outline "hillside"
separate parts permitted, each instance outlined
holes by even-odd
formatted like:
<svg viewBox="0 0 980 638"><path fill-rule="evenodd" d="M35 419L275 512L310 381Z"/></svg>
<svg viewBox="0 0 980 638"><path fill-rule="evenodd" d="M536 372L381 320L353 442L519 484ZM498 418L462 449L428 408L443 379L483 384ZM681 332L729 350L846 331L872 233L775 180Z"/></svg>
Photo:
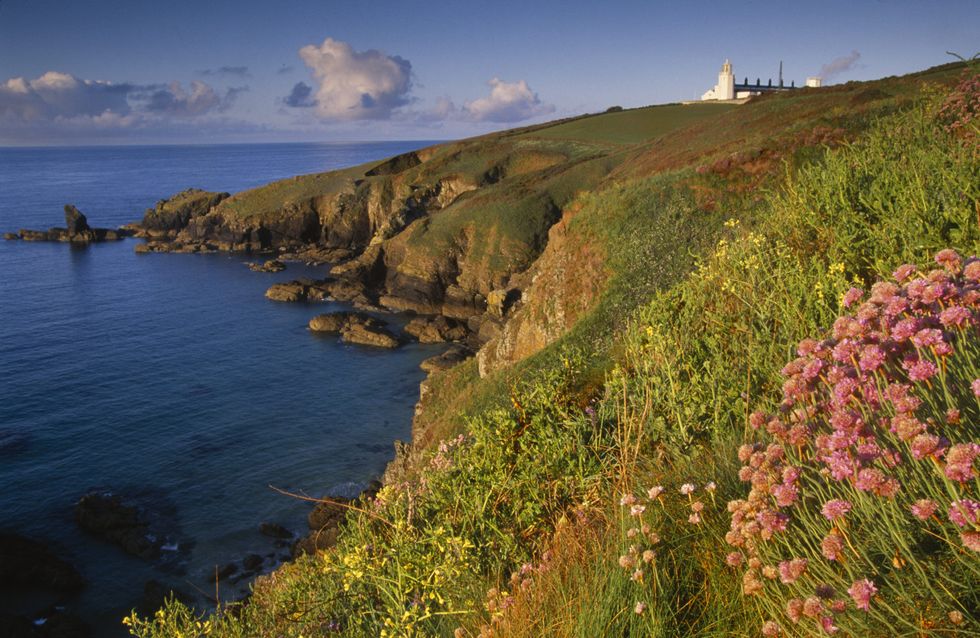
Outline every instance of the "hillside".
<svg viewBox="0 0 980 638"><path fill-rule="evenodd" d="M570 636L886 635L950 636L976 633L980 620L976 454L980 409L969 386L980 370L975 264L944 252L934 273L928 264L943 248L973 256L980 246L979 82L964 65L954 64L907 76L764 96L742 106L672 105L605 113L432 147L371 165L279 182L225 199L169 238L181 245L297 250L308 243L350 257L331 273L372 303L466 321L477 356L423 383L411 448L401 449L379 493L347 508L335 545L306 555L255 582L252 598L201 620L176 602L150 620L128 619L133 635ZM895 345L874 331L914 311L917 328L933 330L946 307L956 307L957 324L925 345ZM897 417L872 390L876 377L893 397L911 397L923 428L900 440L877 425ZM834 405L814 379L846 377L854 409L821 418ZM887 287L876 283L904 263L920 264ZM849 456L847 470L823 468L833 450ZM871 302L848 310L855 287L870 291ZM949 515L916 518L925 499ZM841 341L855 352L831 362L831 350Z"/></svg>

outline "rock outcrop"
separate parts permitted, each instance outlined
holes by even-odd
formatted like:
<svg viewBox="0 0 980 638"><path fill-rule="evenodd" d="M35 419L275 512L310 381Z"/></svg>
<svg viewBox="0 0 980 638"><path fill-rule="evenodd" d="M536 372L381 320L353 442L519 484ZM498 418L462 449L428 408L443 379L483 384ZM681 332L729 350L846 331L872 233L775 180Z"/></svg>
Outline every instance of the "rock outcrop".
<svg viewBox="0 0 980 638"><path fill-rule="evenodd" d="M280 272L286 269L286 264L277 259L271 259L261 263L253 262L247 262L247 267L254 272L260 272L271 273Z"/></svg>
<svg viewBox="0 0 980 638"><path fill-rule="evenodd" d="M426 359L421 362L419 367L428 373L438 372L450 369L474 355L472 350L456 343L443 353L439 355Z"/></svg>
<svg viewBox="0 0 980 638"><path fill-rule="evenodd" d="M72 592L82 588L83 582L81 575L71 564L54 554L48 544L14 534L0 533L0 590L7 589L18 591L29 588L35 588L60 592Z"/></svg>
<svg viewBox="0 0 980 638"><path fill-rule="evenodd" d="M160 557L161 548L168 540L162 532L152 529L149 515L140 507L111 492L95 491L83 495L74 508L75 520L82 529L119 546L128 553L147 560L154 560Z"/></svg>
<svg viewBox="0 0 980 638"><path fill-rule="evenodd" d="M397 348L400 344L398 338L387 329L385 323L364 313L354 312L333 312L315 316L309 322L309 329L314 332L340 335L342 342L384 348Z"/></svg>
<svg viewBox="0 0 980 638"><path fill-rule="evenodd" d="M404 328L404 332L414 337L421 343L437 343L455 341L463 341L469 336L470 332L466 324L461 321L439 315L432 317L417 317L411 320Z"/></svg>
<svg viewBox="0 0 980 638"><path fill-rule="evenodd" d="M89 226L86 216L79 211L74 205L66 204L64 210L66 227L54 227L45 231L25 229L21 229L16 233L4 233L4 239L11 240L65 242L86 244L96 242L115 241L132 234L129 230L122 228L117 229L93 228Z"/></svg>
<svg viewBox="0 0 980 638"><path fill-rule="evenodd" d="M307 279L300 279L288 282L274 284L265 292L265 297L271 300L285 302L318 301L326 299L330 293L327 282Z"/></svg>
<svg viewBox="0 0 980 638"><path fill-rule="evenodd" d="M210 211L222 201L230 196L230 194L204 191L199 189L188 189L169 198L158 201L154 207L147 209L142 220L138 226L142 231L142 236L155 239L175 238L180 231L187 227L191 220L207 215Z"/></svg>

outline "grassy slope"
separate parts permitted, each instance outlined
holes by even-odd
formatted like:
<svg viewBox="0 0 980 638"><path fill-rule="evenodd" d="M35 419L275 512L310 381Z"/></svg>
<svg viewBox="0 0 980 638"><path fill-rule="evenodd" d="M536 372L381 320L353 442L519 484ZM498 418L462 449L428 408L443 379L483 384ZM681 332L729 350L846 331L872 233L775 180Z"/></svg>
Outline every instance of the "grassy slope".
<svg viewBox="0 0 980 638"><path fill-rule="evenodd" d="M945 242L976 251L977 166L950 141L935 139L935 125L895 136L929 169L916 180L906 179L880 126L871 145L860 146L875 118L905 109L920 96L920 79L949 84L960 70L946 67L925 75L771 97L700 121L650 143L620 148L627 156L613 182L575 198L570 227L585 241L601 243L613 276L595 308L564 338L528 360L480 381L471 362L436 377L422 426L444 434L467 431L464 443L422 455L436 460L418 464L387 489L371 514L353 516L338 550L282 568L274 580L263 581L239 621L230 614L211 620L217 635L320 635L338 626L351 635L448 635L462 623L464 635L477 635L483 622L495 621L499 635L750 635L758 632L758 614L741 600L737 578L713 565L723 557L724 515L716 513L701 537L683 526L686 502L656 521L670 541L657 565L665 595L650 601L650 615L633 614L633 604L646 592L610 565L628 543L609 499L609 485L625 481L673 486L690 478L717 478L720 503L738 492L731 455L733 430L740 430L745 411L740 392L771 402L777 373L794 340L832 319L841 277L862 276L890 261L897 232L903 258L920 258ZM190 617L175 608L138 635L174 635ZM926 202L914 227L875 212L902 209L917 201ZM730 307L718 293L733 285L751 285L743 307ZM532 556L530 589L505 575ZM953 237L927 202L945 201L943 211L964 232ZM887 177L887 190L839 189L853 179L872 185L877 177ZM724 234L739 248L720 252L707 249ZM839 147L843 140L858 140L824 159L825 143ZM757 253L768 241L791 252ZM746 333L763 346L741 351ZM846 264L843 274L830 267L828 254ZM866 207L867 214L852 224L854 206ZM708 267L687 276L700 257ZM615 361L620 365L606 378L600 374ZM856 159L870 157L855 176ZM621 333L630 316L639 322ZM742 225L721 225L734 216ZM771 270L740 270L766 264ZM578 503L578 515L564 517Z"/></svg>

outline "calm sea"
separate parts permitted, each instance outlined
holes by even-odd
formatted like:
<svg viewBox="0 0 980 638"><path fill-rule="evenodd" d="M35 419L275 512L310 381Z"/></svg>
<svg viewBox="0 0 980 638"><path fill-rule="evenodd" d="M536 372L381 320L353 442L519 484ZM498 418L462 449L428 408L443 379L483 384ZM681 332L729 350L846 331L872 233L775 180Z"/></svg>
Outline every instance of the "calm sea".
<svg viewBox="0 0 980 638"><path fill-rule="evenodd" d="M56 600L32 595L0 595L0 611L28 612L57 603L82 616L102 636L125 635L119 621L139 599L146 582L152 579L189 591L215 591L208 579L215 567L253 553L266 557L267 567L287 552L259 533L260 522L272 522L303 532L309 505L273 492L270 485L314 495L353 494L381 472L393 454L392 441L409 439L412 411L423 376L418 362L438 352L434 346L409 345L393 352L343 345L331 338L317 338L304 328L312 315L341 307L337 304L276 304L262 296L271 283L326 272L292 263L286 271L272 275L247 271L242 255L134 255L135 239L80 248L62 244L0 241L0 529L43 540L78 567L88 584L80 595ZM365 144L316 144L0 149L0 231L62 226L64 203L75 203L94 226L111 227L139 219L153 202L188 187L234 192L283 177L357 164L425 146L427 141ZM107 489L136 498L158 512L179 545L162 562L148 563L76 528L72 511L77 498L92 489ZM234 598L248 582L223 585L222 598Z"/></svg>

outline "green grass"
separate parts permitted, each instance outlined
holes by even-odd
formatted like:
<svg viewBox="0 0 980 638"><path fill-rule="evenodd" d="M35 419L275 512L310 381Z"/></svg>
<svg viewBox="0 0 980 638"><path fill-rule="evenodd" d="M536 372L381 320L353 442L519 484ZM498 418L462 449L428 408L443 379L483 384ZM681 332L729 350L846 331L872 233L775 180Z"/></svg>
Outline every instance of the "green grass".
<svg viewBox="0 0 980 638"><path fill-rule="evenodd" d="M583 142L613 144L634 144L651 140L677 129L685 127L701 119L711 117L738 107L733 105L711 104L669 104L627 110L590 116L524 134L525 137L549 139L574 140Z"/></svg>

